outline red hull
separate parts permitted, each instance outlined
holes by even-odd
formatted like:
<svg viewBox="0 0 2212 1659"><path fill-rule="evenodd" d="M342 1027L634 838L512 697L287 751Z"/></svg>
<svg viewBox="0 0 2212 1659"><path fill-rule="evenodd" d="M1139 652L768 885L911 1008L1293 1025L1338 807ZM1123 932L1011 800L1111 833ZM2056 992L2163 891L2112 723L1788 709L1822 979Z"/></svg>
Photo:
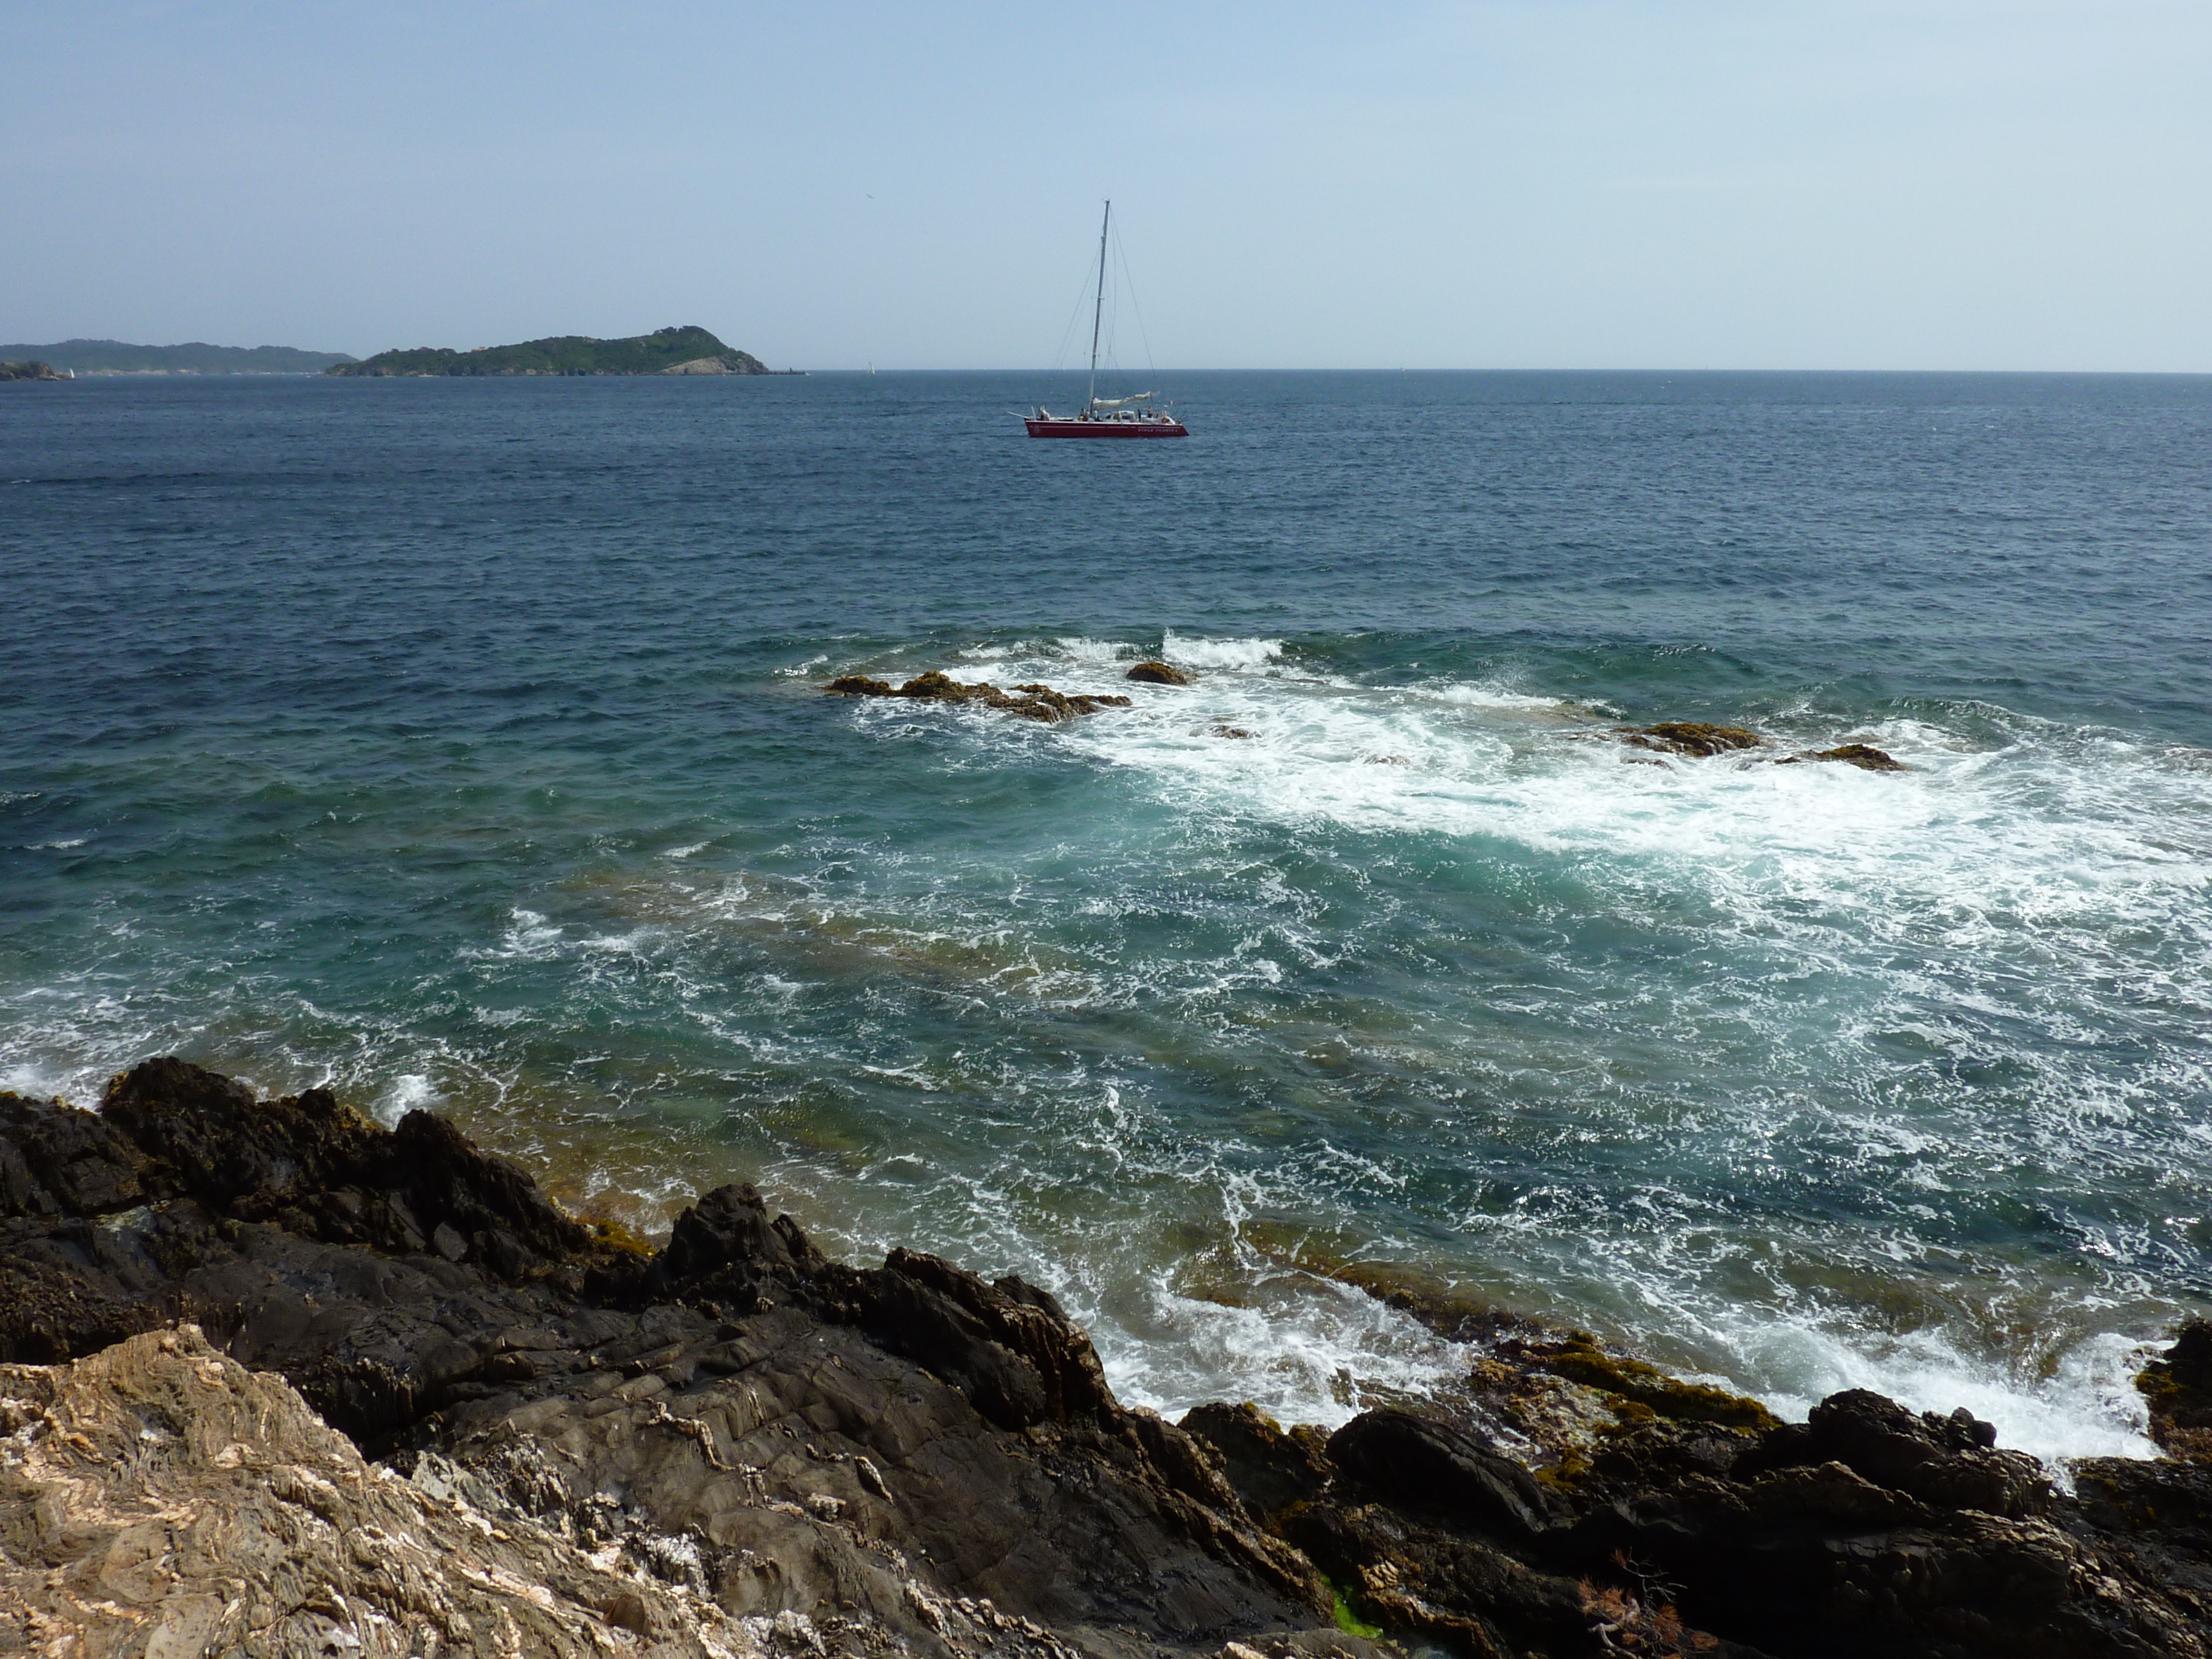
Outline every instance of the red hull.
<svg viewBox="0 0 2212 1659"><path fill-rule="evenodd" d="M1073 419L1024 417L1029 436L1035 438L1176 438L1188 436L1187 428L1180 422L1094 421Z"/></svg>

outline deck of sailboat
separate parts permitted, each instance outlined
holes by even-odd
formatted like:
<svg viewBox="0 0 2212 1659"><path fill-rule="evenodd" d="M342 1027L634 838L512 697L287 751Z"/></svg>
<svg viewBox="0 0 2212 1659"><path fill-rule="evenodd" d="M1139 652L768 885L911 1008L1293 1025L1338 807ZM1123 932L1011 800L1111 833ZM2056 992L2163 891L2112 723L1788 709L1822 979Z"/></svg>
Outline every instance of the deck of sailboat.
<svg viewBox="0 0 2212 1659"><path fill-rule="evenodd" d="M1106 202L1101 228L1097 282L1095 295L1089 386L1082 411L1073 416L1054 416L1040 404L1035 415L1024 417L1029 437L1085 438L1185 437L1189 434L1180 420L1149 407L1140 411L1126 405L1148 402L1156 395L1149 391L1105 400L1097 395L1101 324L1103 320L1108 239L1111 219L1111 200Z"/></svg>
<svg viewBox="0 0 2212 1659"><path fill-rule="evenodd" d="M1188 437L1188 429L1178 421L1160 417L1129 416L1054 416L1041 410L1038 416L1025 417L1027 431L1031 437L1085 437L1089 438Z"/></svg>

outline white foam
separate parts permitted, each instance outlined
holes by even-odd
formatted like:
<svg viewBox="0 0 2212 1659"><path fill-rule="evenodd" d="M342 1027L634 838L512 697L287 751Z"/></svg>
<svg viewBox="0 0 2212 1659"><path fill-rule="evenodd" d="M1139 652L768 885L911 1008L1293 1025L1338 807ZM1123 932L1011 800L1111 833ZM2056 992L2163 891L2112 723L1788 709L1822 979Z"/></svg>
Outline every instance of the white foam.
<svg viewBox="0 0 2212 1659"><path fill-rule="evenodd" d="M70 1074L40 1059L19 1058L0 1068L0 1092L8 1092L30 1098L68 1097L74 1079Z"/></svg>
<svg viewBox="0 0 2212 1659"><path fill-rule="evenodd" d="M524 961L540 962L552 959L558 954L563 933L560 926L550 924L544 915L520 907L511 909L507 926L502 930L497 944L492 947L469 951L465 955Z"/></svg>
<svg viewBox="0 0 2212 1659"><path fill-rule="evenodd" d="M2094 1334L2066 1352L2049 1376L2023 1376L1966 1358L1937 1330L1893 1338L1778 1322L1744 1330L1746 1372L1767 1382L1765 1402L1784 1417L1802 1420L1817 1401L1844 1389L1867 1389L1890 1396L1911 1408L1945 1414L1961 1406L1997 1427L1999 1445L2027 1452L2053 1464L2068 1458L2105 1456L2148 1458L2160 1454L2148 1437L2145 1404L2131 1381L2145 1358L2142 1345L2112 1332Z"/></svg>
<svg viewBox="0 0 2212 1659"><path fill-rule="evenodd" d="M1255 671L1280 661L1285 647L1284 641L1261 638L1217 638L1178 635L1170 629L1164 635L1162 655L1164 660L1188 668L1226 671Z"/></svg>
<svg viewBox="0 0 2212 1659"><path fill-rule="evenodd" d="M1249 1305L1234 1306L1181 1294L1164 1274L1152 1282L1146 1328L1139 1334L1094 1313L1089 1322L1110 1383L1120 1399L1173 1418L1203 1402L1225 1398L1249 1401L1279 1421L1336 1427L1385 1394L1434 1392L1460 1379L1472 1356L1364 1292L1304 1274L1283 1273L1259 1278L1249 1288Z"/></svg>
<svg viewBox="0 0 2212 1659"><path fill-rule="evenodd" d="M1110 665L1134 661L1140 655L1137 647L1120 641L1096 640L1081 636L1062 636L1053 642L1059 653L1071 662L1091 665Z"/></svg>
<svg viewBox="0 0 2212 1659"><path fill-rule="evenodd" d="M1563 698L1516 692L1480 683L1449 683L1419 689L1443 702L1474 708L1549 712L1590 708Z"/></svg>
<svg viewBox="0 0 2212 1659"><path fill-rule="evenodd" d="M377 1102L374 1115L388 1127L394 1127L410 1110L434 1109L445 1098L426 1073L404 1073L396 1077Z"/></svg>

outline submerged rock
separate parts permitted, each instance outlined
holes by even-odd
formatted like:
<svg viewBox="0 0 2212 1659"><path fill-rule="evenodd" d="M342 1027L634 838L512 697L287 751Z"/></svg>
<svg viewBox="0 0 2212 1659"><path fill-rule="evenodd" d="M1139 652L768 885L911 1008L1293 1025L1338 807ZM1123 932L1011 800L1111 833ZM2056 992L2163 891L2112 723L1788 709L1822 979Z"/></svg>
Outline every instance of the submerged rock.
<svg viewBox="0 0 2212 1659"><path fill-rule="evenodd" d="M1134 665L1126 672L1124 678L1131 681L1173 686L1187 686L1195 684L1198 677L1194 673L1158 660L1146 660Z"/></svg>
<svg viewBox="0 0 2212 1659"><path fill-rule="evenodd" d="M973 703L1043 723L1054 723L1099 711L1103 708L1129 708L1132 700L1122 695L1065 695L1043 684L1019 684L1011 694L988 682L963 684L934 669L911 678L896 689L885 682L859 675L839 677L824 688L830 695L892 697L954 703Z"/></svg>
<svg viewBox="0 0 2212 1659"><path fill-rule="evenodd" d="M525 1174L423 1112L386 1131L319 1091L271 1102L182 1061L161 1060L117 1078L100 1114L0 1095L0 1644L84 1650L202 1651L444 1651L913 1655L919 1659L1383 1659L1395 1650L1581 1659L1627 1652L1766 1656L2183 1655L2204 1659L2212 1604L2212 1465L2085 1461L2069 1498L1970 1413L1920 1414L1863 1390L1831 1396L1802 1425L1398 1268L1341 1273L1468 1347L1471 1371L1457 1391L1374 1403L1334 1432L1279 1425L1249 1406L1203 1405L1176 1425L1116 1401L1088 1337L1044 1290L901 1249L869 1268L830 1261L750 1187L722 1187L684 1210L661 1250L565 1214ZM2193 1325L2144 1375L2156 1433L2185 1450L2212 1399L2212 1326Z"/></svg>

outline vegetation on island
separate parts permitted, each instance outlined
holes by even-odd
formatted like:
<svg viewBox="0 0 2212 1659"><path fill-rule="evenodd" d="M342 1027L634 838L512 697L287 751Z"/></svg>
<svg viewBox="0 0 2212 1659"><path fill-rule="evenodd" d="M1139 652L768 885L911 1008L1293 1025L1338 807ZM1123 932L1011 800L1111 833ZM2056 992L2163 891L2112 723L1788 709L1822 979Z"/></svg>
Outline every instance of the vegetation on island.
<svg viewBox="0 0 2212 1659"><path fill-rule="evenodd" d="M761 374L775 373L750 354L730 348L704 327L666 327L650 334L609 341L585 337L556 337L463 352L442 347L388 350L366 360L335 365L325 371L332 375L371 377L399 376L625 375L662 374Z"/></svg>
<svg viewBox="0 0 2212 1659"><path fill-rule="evenodd" d="M197 342L169 346L139 345L110 339L72 339L54 343L0 345L0 359L33 359L81 375L110 374L311 374L356 361L346 354L302 350L283 346L230 347Z"/></svg>
<svg viewBox="0 0 2212 1659"><path fill-rule="evenodd" d="M58 380L64 378L47 362L34 361L0 361L0 381L16 380Z"/></svg>

